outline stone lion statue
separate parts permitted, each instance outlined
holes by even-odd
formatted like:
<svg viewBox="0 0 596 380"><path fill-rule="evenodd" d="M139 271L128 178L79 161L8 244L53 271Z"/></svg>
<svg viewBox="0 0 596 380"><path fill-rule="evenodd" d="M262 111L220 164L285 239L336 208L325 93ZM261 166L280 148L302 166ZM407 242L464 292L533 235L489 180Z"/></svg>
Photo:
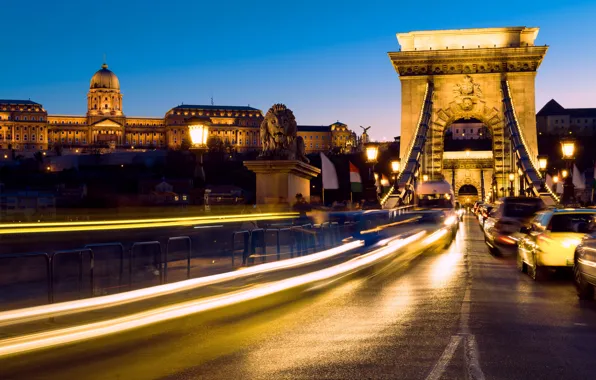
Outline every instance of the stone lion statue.
<svg viewBox="0 0 596 380"><path fill-rule="evenodd" d="M260 127L260 135L262 146L262 151L258 158L262 160L298 160L308 163L309 161L305 154L305 146L302 137L297 136L297 124L293 112L282 104L274 104L268 111Z"/></svg>

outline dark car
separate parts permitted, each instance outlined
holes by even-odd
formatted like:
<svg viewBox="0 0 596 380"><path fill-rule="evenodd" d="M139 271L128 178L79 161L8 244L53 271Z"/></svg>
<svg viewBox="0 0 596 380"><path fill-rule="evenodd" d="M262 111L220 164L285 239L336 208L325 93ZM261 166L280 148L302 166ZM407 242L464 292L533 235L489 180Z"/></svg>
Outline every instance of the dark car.
<svg viewBox="0 0 596 380"><path fill-rule="evenodd" d="M596 218L593 218L590 224L587 228L588 235L584 237L576 248L574 259L574 281L579 299L593 299L594 295L594 288L596 285Z"/></svg>
<svg viewBox="0 0 596 380"><path fill-rule="evenodd" d="M479 208L484 202L478 201L476 201L473 206L472 212L476 215L477 215Z"/></svg>
<svg viewBox="0 0 596 380"><path fill-rule="evenodd" d="M484 225L486 220L491 212L493 210L494 206L493 204L481 204L483 205L479 206L477 215L478 221L481 227L484 229Z"/></svg>
<svg viewBox="0 0 596 380"><path fill-rule="evenodd" d="M496 254L504 253L511 254L517 254L517 243L520 238L528 229L533 216L540 211L546 209L546 205L540 198L528 197L505 197L496 202L494 209L489 213L484 222L484 229L485 241L488 246L491 253Z"/></svg>

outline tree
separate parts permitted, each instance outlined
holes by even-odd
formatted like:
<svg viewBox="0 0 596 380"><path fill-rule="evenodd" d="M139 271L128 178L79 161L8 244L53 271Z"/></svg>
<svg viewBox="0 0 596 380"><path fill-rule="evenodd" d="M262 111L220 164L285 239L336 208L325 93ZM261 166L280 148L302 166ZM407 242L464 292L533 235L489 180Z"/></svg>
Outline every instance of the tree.
<svg viewBox="0 0 596 380"><path fill-rule="evenodd" d="M207 139L207 145L209 152L223 152L225 149L224 144L221 138L217 136L212 136Z"/></svg>
<svg viewBox="0 0 596 380"><path fill-rule="evenodd" d="M40 151L38 151L34 153L34 159L39 163L43 163L43 153Z"/></svg>
<svg viewBox="0 0 596 380"><path fill-rule="evenodd" d="M63 148L63 147L60 143L56 143L53 145L53 149L57 156L62 156Z"/></svg>
<svg viewBox="0 0 596 380"><path fill-rule="evenodd" d="M191 144L187 139L183 138L180 146L180 150L182 151L186 151L190 150L191 146Z"/></svg>

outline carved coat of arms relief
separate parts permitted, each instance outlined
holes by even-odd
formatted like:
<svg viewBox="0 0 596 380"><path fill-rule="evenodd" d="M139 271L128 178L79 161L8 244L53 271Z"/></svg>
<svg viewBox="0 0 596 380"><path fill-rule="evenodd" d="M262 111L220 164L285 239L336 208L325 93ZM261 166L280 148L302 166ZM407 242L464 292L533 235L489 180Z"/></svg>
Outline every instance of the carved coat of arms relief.
<svg viewBox="0 0 596 380"><path fill-rule="evenodd" d="M482 96L482 92L479 84L473 82L473 78L468 75L466 75L461 83L454 86L453 91L455 96L455 100L458 105L465 111L471 111L474 107L474 106Z"/></svg>

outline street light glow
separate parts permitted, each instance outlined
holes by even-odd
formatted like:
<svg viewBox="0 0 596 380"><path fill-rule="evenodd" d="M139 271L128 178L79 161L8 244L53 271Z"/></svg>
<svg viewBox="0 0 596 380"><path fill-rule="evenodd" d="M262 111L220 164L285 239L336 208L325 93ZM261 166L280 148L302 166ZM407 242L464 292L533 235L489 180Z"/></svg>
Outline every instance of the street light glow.
<svg viewBox="0 0 596 380"><path fill-rule="evenodd" d="M375 144L370 144L366 146L366 153L367 161L370 163L375 163L377 162L378 150L378 146Z"/></svg>
<svg viewBox="0 0 596 380"><path fill-rule="evenodd" d="M566 138L561 140L561 144L563 157L565 159L572 159L574 155L575 147L575 140L571 138Z"/></svg>
<svg viewBox="0 0 596 380"><path fill-rule="evenodd" d="M559 179L559 177L555 175L553 178L553 181L555 184L558 183Z"/></svg>
<svg viewBox="0 0 596 380"><path fill-rule="evenodd" d="M400 163L401 165L400 159L396 159L391 161L391 168L393 173L398 173L400 169Z"/></svg>
<svg viewBox="0 0 596 380"><path fill-rule="evenodd" d="M195 125L189 125L188 127L192 144L196 146L205 146L207 142L209 130L208 126L203 124L199 124Z"/></svg>
<svg viewBox="0 0 596 380"><path fill-rule="evenodd" d="M515 174L513 173L509 173L509 181L514 181L515 177Z"/></svg>
<svg viewBox="0 0 596 380"><path fill-rule="evenodd" d="M424 174L423 176L423 180L424 182L428 181L429 177L427 174Z"/></svg>
<svg viewBox="0 0 596 380"><path fill-rule="evenodd" d="M567 170L563 170L562 172L562 176L563 178L567 178L568 174L568 171Z"/></svg>
<svg viewBox="0 0 596 380"><path fill-rule="evenodd" d="M542 171L546 170L547 167L548 157L547 155L538 155L538 161L539 169Z"/></svg>

